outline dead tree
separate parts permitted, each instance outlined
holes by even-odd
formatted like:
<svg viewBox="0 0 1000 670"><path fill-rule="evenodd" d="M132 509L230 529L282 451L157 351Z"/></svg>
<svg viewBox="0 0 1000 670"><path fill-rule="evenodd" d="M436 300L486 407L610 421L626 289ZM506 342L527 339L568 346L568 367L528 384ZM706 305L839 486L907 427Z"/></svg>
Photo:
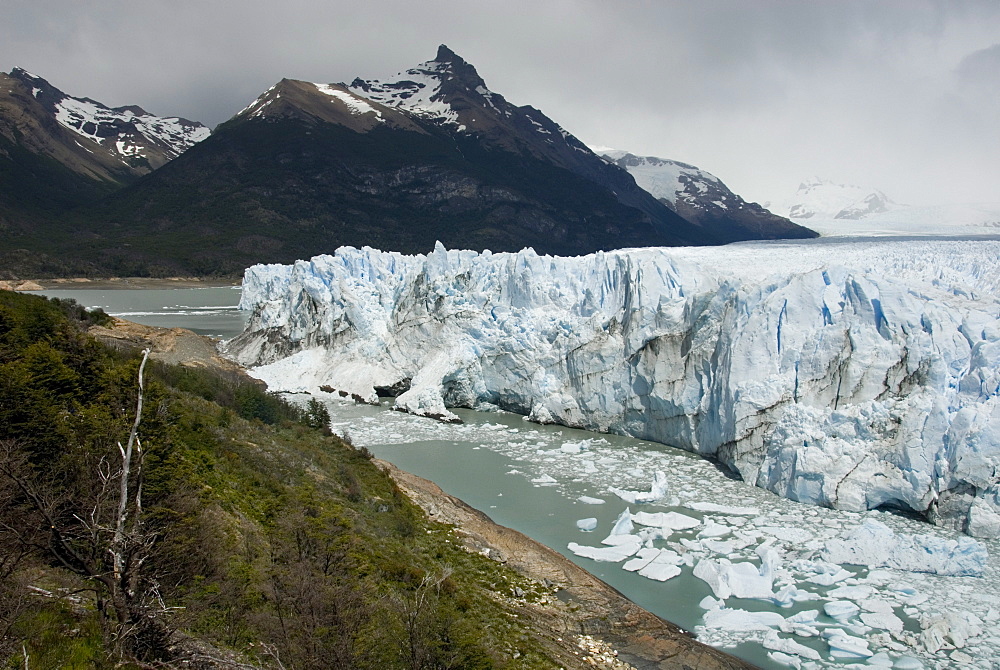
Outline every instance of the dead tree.
<svg viewBox="0 0 1000 670"><path fill-rule="evenodd" d="M150 351L146 349L139 367L136 412L126 445L117 442L120 464L112 465L113 456L107 453L97 456L93 474L84 478L80 485L69 487L39 472L13 442L6 441L0 451L0 474L19 491L25 509L37 519L36 532L29 526L15 532L18 541L49 557L58 565L83 578L91 584L96 597L97 608L106 624L110 650L117 656L155 657L166 642L166 631L159 619L165 608L160 600L155 583L146 576L146 562L156 538L143 525L142 493L144 474L144 452L139 435L145 389L143 374Z"/></svg>

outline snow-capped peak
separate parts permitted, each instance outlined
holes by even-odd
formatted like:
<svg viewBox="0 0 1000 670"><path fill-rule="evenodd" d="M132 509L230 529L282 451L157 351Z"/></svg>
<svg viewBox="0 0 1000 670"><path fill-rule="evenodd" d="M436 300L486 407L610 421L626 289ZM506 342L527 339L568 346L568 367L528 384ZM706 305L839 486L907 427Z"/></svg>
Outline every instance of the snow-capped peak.
<svg viewBox="0 0 1000 670"><path fill-rule="evenodd" d="M356 78L349 87L351 91L377 103L409 112L416 116L462 127L459 111L453 106L451 98L457 92L472 94L482 99L487 106L497 109L493 101L494 94L489 90L474 68L446 46L440 45L436 58L384 80Z"/></svg>

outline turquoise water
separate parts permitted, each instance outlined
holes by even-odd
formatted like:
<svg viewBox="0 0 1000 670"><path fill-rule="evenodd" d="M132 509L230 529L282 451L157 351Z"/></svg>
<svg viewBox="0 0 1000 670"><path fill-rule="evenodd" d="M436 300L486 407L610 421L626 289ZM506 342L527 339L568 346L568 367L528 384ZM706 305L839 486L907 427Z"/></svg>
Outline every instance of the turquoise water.
<svg viewBox="0 0 1000 670"><path fill-rule="evenodd" d="M101 308L111 315L146 325L162 327L181 327L190 329L199 334L221 339L231 338L243 331L246 316L237 309L240 297L240 286L214 287L149 289L54 289L36 292L49 297L71 299L88 308Z"/></svg>

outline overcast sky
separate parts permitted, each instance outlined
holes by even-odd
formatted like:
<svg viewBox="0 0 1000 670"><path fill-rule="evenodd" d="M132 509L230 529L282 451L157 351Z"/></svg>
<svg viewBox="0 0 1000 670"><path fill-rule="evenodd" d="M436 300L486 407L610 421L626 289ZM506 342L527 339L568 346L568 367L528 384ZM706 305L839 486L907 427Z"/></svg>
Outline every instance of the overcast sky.
<svg viewBox="0 0 1000 670"><path fill-rule="evenodd" d="M475 66L489 87L515 104L535 106L585 142L685 161L711 171L746 198L762 202L792 195L800 181L813 176L882 189L896 201L918 204L1000 200L1000 1L700 0L633 1L583 0L456 0L433 2L370 0L4 0L0 32L0 70L21 66L70 94L90 97L112 106L138 104L154 114L183 116L213 126L233 115L282 77L329 83L387 76L432 58L442 42Z"/></svg>

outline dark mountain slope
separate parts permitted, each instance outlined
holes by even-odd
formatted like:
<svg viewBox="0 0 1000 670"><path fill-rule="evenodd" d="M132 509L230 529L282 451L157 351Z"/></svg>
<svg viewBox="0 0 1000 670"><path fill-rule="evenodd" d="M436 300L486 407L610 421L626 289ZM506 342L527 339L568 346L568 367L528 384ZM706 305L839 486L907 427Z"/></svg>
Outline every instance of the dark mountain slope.
<svg viewBox="0 0 1000 670"><path fill-rule="evenodd" d="M514 251L529 245L544 253L575 254L601 249L677 243L678 239L664 236L645 213L619 203L610 192L577 175L532 156L485 147L473 138L449 137L433 127L421 132L381 126L365 132L295 114L279 118L238 120L218 129L213 137L110 200L92 215L105 226L90 252L104 254L102 241L123 241L131 245L114 252L118 266L146 264L153 273L235 274L254 262L285 262L335 250L339 245L370 246L412 253L429 252L437 239L450 247ZM678 227L686 231L692 227L681 220Z"/></svg>

